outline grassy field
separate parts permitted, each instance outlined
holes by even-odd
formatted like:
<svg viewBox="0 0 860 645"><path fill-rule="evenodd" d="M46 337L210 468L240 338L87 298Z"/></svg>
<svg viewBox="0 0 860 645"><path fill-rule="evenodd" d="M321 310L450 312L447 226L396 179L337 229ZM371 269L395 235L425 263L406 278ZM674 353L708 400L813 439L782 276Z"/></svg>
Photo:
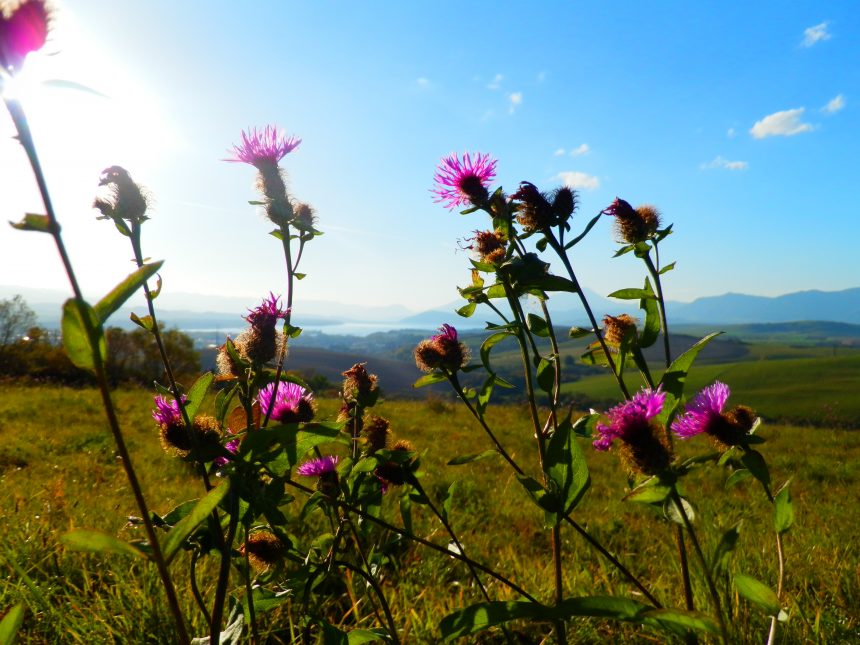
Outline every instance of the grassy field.
<svg viewBox="0 0 860 645"><path fill-rule="evenodd" d="M103 557L69 552L57 543L59 535L74 527L98 528L127 538L135 536L125 516L138 514L114 452L96 391L0 385L0 563L0 609L22 601L28 606L21 643L170 643L170 619L153 569L119 556ZM768 441L762 448L777 484L790 477L797 521L786 537L787 578L784 602L790 615L779 642L857 642L860 638L860 548L856 539L856 503L860 482L860 432L766 424L760 432ZM461 408L436 400L429 402L384 402L376 412L390 418L395 436L409 439L422 454L424 486L432 496L458 481L451 518L469 555L498 569L543 600L551 601L549 532L542 529L541 516L501 460L491 458L460 467L445 466L452 457L488 448L486 438ZM596 453L584 444L594 482L575 517L637 573L666 604L682 605L671 528L646 506L621 502L627 481L613 454ZM384 575L383 583L404 643L437 643L439 618L481 598L463 565L412 545L401 555L401 567ZM706 553L712 551L721 532L742 521L740 545L733 568L775 586L776 568L769 507L759 488L749 481L725 491L725 473L707 468L692 475L684 484L695 506ZM162 451L149 412L152 398L143 390L121 390L115 394L133 458L154 511L163 513L185 499L199 496L202 488L184 465ZM563 532L565 595L616 594L637 597L635 591L596 552L569 530ZM663 634L603 621L584 619L570 623L570 642L666 642ZM533 440L523 407L509 406L497 409L492 419L504 444L524 465L535 462ZM768 619L743 603L733 620L742 641L764 642ZM180 557L173 567L185 611L197 636L206 628L188 593L185 562ZM289 642L290 615L287 607L264 621L271 642ZM418 512L416 531L441 545L448 540L438 523ZM373 625L373 614L363 606L350 619L357 625ZM697 605L708 605L702 579L695 579ZM490 584L490 595L503 600L511 597L504 588ZM808 386L817 377L800 371L794 379ZM391 518L396 518L394 494L385 499ZM332 413L337 403L324 400L320 414ZM295 517L300 507L295 503L283 509ZM296 521L295 532L301 536L305 527ZM697 383L712 377L699 372Z"/></svg>

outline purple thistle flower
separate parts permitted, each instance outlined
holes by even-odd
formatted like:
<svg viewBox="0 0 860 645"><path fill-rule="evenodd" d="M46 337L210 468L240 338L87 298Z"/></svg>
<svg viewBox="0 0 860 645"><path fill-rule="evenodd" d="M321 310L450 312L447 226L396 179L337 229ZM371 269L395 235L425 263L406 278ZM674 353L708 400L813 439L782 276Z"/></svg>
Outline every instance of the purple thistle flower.
<svg viewBox="0 0 860 645"><path fill-rule="evenodd" d="M452 325L445 323L439 329L440 333L431 337L430 341L444 341L457 342L458 338L457 331Z"/></svg>
<svg viewBox="0 0 860 645"><path fill-rule="evenodd" d="M159 395L154 397L154 402L157 408L152 411L152 417L160 426L176 426L183 423L182 415L176 399L168 401L165 397ZM184 405L186 399L186 395L181 395L181 400Z"/></svg>
<svg viewBox="0 0 860 645"><path fill-rule="evenodd" d="M262 328L273 327L278 319L285 319L289 310L281 310L279 301L281 297L277 297L270 292L269 297L263 300L262 304L254 309L250 309L248 315L244 317L253 327Z"/></svg>
<svg viewBox="0 0 860 645"><path fill-rule="evenodd" d="M51 21L51 14L45 0L23 0L8 17L0 10L0 65L5 71L14 73L20 70L28 54L39 50L45 45Z"/></svg>
<svg viewBox="0 0 860 645"><path fill-rule="evenodd" d="M687 405L684 414L678 417L672 424L672 430L680 439L687 439L702 433L711 433L717 424L721 423L723 409L730 394L730 389L726 384L718 381L700 391Z"/></svg>
<svg viewBox="0 0 860 645"><path fill-rule="evenodd" d="M339 460L339 456L327 456L319 458L312 459L301 464L296 471L298 475L309 477L322 477L334 473Z"/></svg>
<svg viewBox="0 0 860 645"><path fill-rule="evenodd" d="M484 200L488 197L487 186L495 178L497 160L493 159L487 154L463 152L462 161L455 152L443 159L437 167L434 179L436 185L431 191L436 197L433 201L443 203L448 209Z"/></svg>
<svg viewBox="0 0 860 645"><path fill-rule="evenodd" d="M302 421L306 422L311 420L314 414L313 403L313 394L300 385L290 382L283 382L279 383L271 383L261 390L258 395L258 400L263 416L267 413L271 405L272 407L270 418L278 423L294 423ZM277 385L277 394L274 393Z"/></svg>
<svg viewBox="0 0 860 645"><path fill-rule="evenodd" d="M240 442L239 438L234 438L225 444L224 448L234 455L238 453L239 444ZM221 468L227 464L231 459L223 455L222 457L218 457L213 460L213 465L217 468Z"/></svg>
<svg viewBox="0 0 860 645"><path fill-rule="evenodd" d="M596 430L601 436L592 443L596 450L607 451L615 438L626 441L632 438L640 429L647 427L649 420L661 413L666 395L658 386L657 390L644 389L638 393L630 400L615 406L606 412L610 420L610 425L598 424Z"/></svg>
<svg viewBox="0 0 860 645"><path fill-rule="evenodd" d="M242 140L240 144L234 145L231 152L233 156L224 160L230 162L240 162L247 163L256 167L277 165L280 160L294 149L301 143L301 139L280 133L274 125L269 125L262 129L252 128L247 131L242 131L241 136Z"/></svg>

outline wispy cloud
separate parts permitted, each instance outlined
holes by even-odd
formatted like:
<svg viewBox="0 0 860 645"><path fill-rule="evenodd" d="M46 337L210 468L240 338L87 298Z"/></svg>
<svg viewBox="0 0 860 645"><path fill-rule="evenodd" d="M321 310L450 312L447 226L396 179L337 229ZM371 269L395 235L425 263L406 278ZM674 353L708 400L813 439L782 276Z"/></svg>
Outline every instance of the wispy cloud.
<svg viewBox="0 0 860 645"><path fill-rule="evenodd" d="M814 126L801 120L805 108L796 108L794 109L786 110L773 113L756 122L750 130L751 135L756 139L760 139L772 136L793 136L805 132L812 131Z"/></svg>
<svg viewBox="0 0 860 645"><path fill-rule="evenodd" d="M729 127L726 134L728 138L734 138L736 135L736 131L734 127Z"/></svg>
<svg viewBox="0 0 860 645"><path fill-rule="evenodd" d="M587 154L590 152L590 148L587 143L583 143L579 146L571 150L570 153L571 156L582 156Z"/></svg>
<svg viewBox="0 0 860 645"><path fill-rule="evenodd" d="M566 152L564 148L557 148L553 154L556 157L563 156Z"/></svg>
<svg viewBox="0 0 860 645"><path fill-rule="evenodd" d="M828 114L832 114L836 113L840 111L845 107L846 103L843 95L839 94L828 102L821 110L823 112Z"/></svg>
<svg viewBox="0 0 860 645"><path fill-rule="evenodd" d="M501 86L501 82L503 81L504 77L501 73L497 73L491 81L487 84L486 88L493 90L498 90Z"/></svg>
<svg viewBox="0 0 860 645"><path fill-rule="evenodd" d="M749 166L747 161L731 161L726 159L721 156L717 156L710 162L701 164L699 168L703 170L712 169L743 170L747 170Z"/></svg>
<svg viewBox="0 0 860 645"><path fill-rule="evenodd" d="M826 21L814 26L804 29L804 37L800 45L808 48L820 42L828 40L831 38L831 34L827 30L829 23Z"/></svg>
<svg viewBox="0 0 860 645"><path fill-rule="evenodd" d="M424 77L420 77L415 80L415 84L418 88L422 89L426 89L430 87L430 80Z"/></svg>
<svg viewBox="0 0 860 645"><path fill-rule="evenodd" d="M523 96L522 92L514 92L508 95L509 107L509 113L512 114L522 105L523 100Z"/></svg>
<svg viewBox="0 0 860 645"><path fill-rule="evenodd" d="M557 174L554 178L563 182L566 187L588 190L594 190L600 187L600 183L598 177L579 171L565 171Z"/></svg>
<svg viewBox="0 0 860 645"><path fill-rule="evenodd" d="M537 74L536 79L538 83L543 83L547 78L547 73L544 71L542 71Z"/></svg>

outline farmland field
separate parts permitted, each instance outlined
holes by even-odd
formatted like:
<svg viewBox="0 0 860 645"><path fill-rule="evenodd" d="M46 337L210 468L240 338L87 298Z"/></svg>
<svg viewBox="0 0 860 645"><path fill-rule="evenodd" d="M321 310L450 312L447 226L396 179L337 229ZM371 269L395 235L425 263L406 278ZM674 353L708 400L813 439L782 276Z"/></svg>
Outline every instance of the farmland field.
<svg viewBox="0 0 860 645"><path fill-rule="evenodd" d="M117 460L96 391L0 385L0 558L0 608L22 601L27 608L21 643L170 642L170 620L154 570L124 557L86 555L65 550L57 539L70 528L89 527L130 538L136 535L125 518L136 513L134 503ZM786 537L787 578L784 604L790 613L780 642L856 642L860 637L860 555L857 544L855 503L860 485L860 431L765 423L759 433L768 440L762 447L776 484L790 477L797 521ZM456 467L445 464L454 457L487 449L486 439L463 409L435 398L428 402L385 401L377 411L390 419L395 436L410 440L422 457L423 485L433 497L457 480L450 518L471 558L497 567L540 599L551 600L551 564L548 555L549 532L542 529L542 517L501 460L491 458ZM646 506L622 502L627 482L613 454L596 453L583 440L593 484L574 516L647 582L657 596L676 607L682 605L674 562L671 528ZM438 640L437 622L448 612L481 599L464 566L417 546L408 546L381 580L404 642L431 643ZM703 468L684 482L709 554L721 533L741 521L740 541L732 569L775 585L776 571L769 506L752 479L725 491L725 472ZM162 451L150 413L151 397L145 390L125 389L115 395L134 461L153 509L162 514L183 500L201 495L201 488L184 464ZM566 595L615 594L636 597L636 591L570 530L562 533L565 558L564 581ZM491 417L503 443L523 464L532 463L533 442L523 406L499 406ZM666 638L654 632L591 618L570 623L571 642L656 642ZM767 632L767 617L743 603L733 622L746 641L763 642ZM183 561L173 565L183 607L197 635L205 634L204 620L191 601ZM292 626L287 605L263 619L270 643L290 642ZM416 532L443 545L447 537L433 518L416 509ZM343 616L349 626L373 625L373 611L361 604ZM737 368L700 367L696 385ZM387 517L398 523L396 491L385 499ZM703 583L695 580L697 605L708 605ZM491 597L510 599L505 588L489 584ZM337 402L322 401L320 415L333 415ZM799 386L823 378L797 371ZM300 506L293 502L284 511L297 517ZM767 407L766 392L758 403L750 394L751 404ZM793 403L801 387L782 396ZM308 531L296 521L294 531L300 537ZM792 378L771 385L786 388ZM527 637L539 638L533 626ZM697 448L684 443L686 453Z"/></svg>

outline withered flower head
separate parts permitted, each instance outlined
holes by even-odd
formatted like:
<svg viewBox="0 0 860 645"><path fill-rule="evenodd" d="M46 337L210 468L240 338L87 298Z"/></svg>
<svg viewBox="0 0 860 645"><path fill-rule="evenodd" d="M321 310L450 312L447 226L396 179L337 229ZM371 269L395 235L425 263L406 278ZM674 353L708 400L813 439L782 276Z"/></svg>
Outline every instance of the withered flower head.
<svg viewBox="0 0 860 645"><path fill-rule="evenodd" d="M517 220L527 232L545 230L559 222L552 205L544 194L540 192L534 184L525 181L520 183L519 190L511 196L511 201L516 204Z"/></svg>
<svg viewBox="0 0 860 645"><path fill-rule="evenodd" d="M617 239L619 243L635 244L646 240L654 235L660 226L660 217L659 212L654 206L644 205L634 209L629 203L617 197L613 203L602 212L615 218L615 226Z"/></svg>
<svg viewBox="0 0 860 645"><path fill-rule="evenodd" d="M473 243L465 247L476 252L480 261L493 264L497 264L504 259L506 251L506 238L502 231L475 231L475 237L465 240Z"/></svg>
<svg viewBox="0 0 860 645"><path fill-rule="evenodd" d="M387 419L377 416L370 416L368 421L364 426L362 433L365 439L366 448L368 453L371 454L386 447L390 433L390 423Z"/></svg>
<svg viewBox="0 0 860 645"><path fill-rule="evenodd" d="M282 561L286 553L286 547L280 539L272 533L268 531L257 531L248 536L246 544L242 546L240 550L243 554L247 553L249 560L255 567L262 569L277 564Z"/></svg>
<svg viewBox="0 0 860 645"><path fill-rule="evenodd" d="M353 367L342 373L345 378L343 385L343 396L345 400L356 400L360 402L373 400L377 391L377 376L373 374L369 374L365 368L366 363L355 363Z"/></svg>
<svg viewBox="0 0 860 645"><path fill-rule="evenodd" d="M624 339L630 334L635 334L636 328L636 319L627 314L622 314L618 316L607 315L603 318L604 330L604 339L608 346L616 348L620 347Z"/></svg>
<svg viewBox="0 0 860 645"><path fill-rule="evenodd" d="M424 372L431 372L439 369L453 373L465 366L469 358L469 351L465 344L459 341L456 329L448 324L443 324L439 334L433 336L429 339L420 342L413 352L417 367Z"/></svg>
<svg viewBox="0 0 860 645"><path fill-rule="evenodd" d="M245 318L250 324L250 328L240 334L234 344L242 357L259 364L265 363L273 359L280 349L284 348L284 339L276 330L277 320L286 318L288 310L280 310L279 298L270 293L268 298L264 299L261 305L251 310Z"/></svg>
<svg viewBox="0 0 860 645"><path fill-rule="evenodd" d="M141 187L132 180L128 171L119 166L112 166L102 171L99 182L99 186L107 186L108 194L105 198L97 197L93 203L93 207L99 210L102 215L96 219L126 220L132 223L140 223L148 219L145 214L148 207L148 199Z"/></svg>

